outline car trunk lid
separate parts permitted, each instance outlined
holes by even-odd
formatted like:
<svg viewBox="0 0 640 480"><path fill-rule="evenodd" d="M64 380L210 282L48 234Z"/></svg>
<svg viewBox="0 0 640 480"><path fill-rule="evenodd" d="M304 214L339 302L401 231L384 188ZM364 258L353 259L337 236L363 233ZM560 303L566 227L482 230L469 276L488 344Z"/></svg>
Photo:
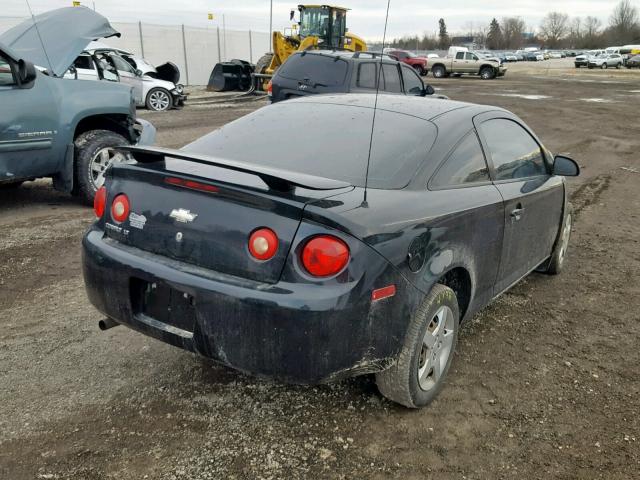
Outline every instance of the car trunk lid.
<svg viewBox="0 0 640 480"><path fill-rule="evenodd" d="M130 213L127 219L118 225L108 208L104 218L106 235L124 244L221 273L267 283L277 283L296 232L306 203L335 193L336 189L310 189L298 186L292 188L286 177L278 179L283 183L278 185L275 180L269 178L270 187L255 173L238 169L251 170L250 166L230 168L221 160L194 159L179 152L173 152L178 158L163 158L166 151L146 150L148 157L144 157L142 149L132 149L136 158L144 158L144 163L114 166L111 170L108 207L118 193L126 193L130 204ZM266 261L255 260L248 251L248 240L252 232L261 227L271 228L278 236L278 248L274 257ZM339 190L349 186L341 182L332 183L327 179L318 179L316 186L335 187ZM307 179L306 183L313 187L313 180Z"/></svg>

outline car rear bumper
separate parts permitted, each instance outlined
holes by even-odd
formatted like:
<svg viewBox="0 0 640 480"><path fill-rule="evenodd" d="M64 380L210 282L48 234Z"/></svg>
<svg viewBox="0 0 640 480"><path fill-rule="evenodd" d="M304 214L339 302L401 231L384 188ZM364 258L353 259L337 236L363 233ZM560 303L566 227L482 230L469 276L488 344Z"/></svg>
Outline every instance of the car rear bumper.
<svg viewBox="0 0 640 480"><path fill-rule="evenodd" d="M422 295L391 267L383 273L385 284L393 282L397 287L397 296L373 302L365 279L330 287L282 282L267 284L213 272L124 245L105 237L100 228L94 227L83 238L83 270L86 288L91 303L102 313L116 322L168 343L213 359L233 368L254 374L278 378L293 383L318 383L355 375L383 370L393 362L402 345L407 324ZM192 298L195 312L195 321L192 328L179 328L174 322L164 323L140 312L133 285L140 282L165 285Z"/></svg>

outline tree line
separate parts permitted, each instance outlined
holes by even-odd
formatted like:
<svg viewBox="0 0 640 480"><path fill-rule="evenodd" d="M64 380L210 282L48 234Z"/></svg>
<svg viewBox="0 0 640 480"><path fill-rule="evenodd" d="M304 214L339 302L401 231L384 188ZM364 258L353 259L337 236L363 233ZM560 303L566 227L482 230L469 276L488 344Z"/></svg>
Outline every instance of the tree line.
<svg viewBox="0 0 640 480"><path fill-rule="evenodd" d="M546 48L574 48L579 49L600 47L606 45L640 44L640 17L638 9L628 0L621 0L615 7L606 25L599 19L593 16L573 17L561 12L549 12L543 19L537 31L532 27L528 27L521 17L504 17L500 20L493 18L489 24L476 26L469 21L461 35L472 38L475 43L490 49L498 49L515 50L529 44L542 46ZM396 48L424 50L447 49L452 43L444 18L438 20L438 33L430 34L407 36L393 40L391 45Z"/></svg>

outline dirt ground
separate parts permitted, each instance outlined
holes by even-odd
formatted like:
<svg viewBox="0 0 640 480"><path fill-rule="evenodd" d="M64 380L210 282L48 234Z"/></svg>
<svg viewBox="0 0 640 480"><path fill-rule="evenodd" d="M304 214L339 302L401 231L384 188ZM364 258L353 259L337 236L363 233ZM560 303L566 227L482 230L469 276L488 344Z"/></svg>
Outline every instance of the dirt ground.
<svg viewBox="0 0 640 480"><path fill-rule="evenodd" d="M31 182L14 191L0 191L0 477L4 479L191 479L244 478L559 479L640 479L640 141L640 73L576 70L566 60L512 66L506 77L492 82L471 78L427 79L450 98L504 106L523 117L552 151L573 156L582 166L582 176L569 181L577 216L566 270L559 276L531 275L475 318L464 328L446 388L430 407L412 412L383 400L369 376L317 387L289 386L245 376L121 327L102 332L96 327L100 316L86 300L80 268L80 240L93 212L52 189L49 181ZM158 127L158 144L176 148L262 105L262 101L240 105L208 104L194 97L186 109L161 114L139 113Z"/></svg>

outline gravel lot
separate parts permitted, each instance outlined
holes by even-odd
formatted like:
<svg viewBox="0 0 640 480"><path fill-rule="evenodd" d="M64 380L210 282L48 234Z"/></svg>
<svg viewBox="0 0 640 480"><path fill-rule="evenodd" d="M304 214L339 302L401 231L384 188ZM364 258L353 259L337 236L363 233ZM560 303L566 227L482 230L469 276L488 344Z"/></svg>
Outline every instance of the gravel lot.
<svg viewBox="0 0 640 480"><path fill-rule="evenodd" d="M570 182L577 217L566 271L557 277L534 274L496 301L463 329L447 387L428 409L409 411L383 400L369 376L317 387L289 386L245 376L121 327L101 333L96 326L100 316L87 301L81 276L79 248L82 233L92 220L92 212L65 195L55 192L48 181L29 182L16 191L0 191L0 456L0 478L14 479L400 478L404 479L589 478L618 479L640 478L640 199L639 129L640 72L575 70L570 59L512 65L505 78L487 82L474 78L428 79L450 98L504 106L521 116L554 152L572 155L583 166L582 176ZM140 111L140 115L158 126L158 144L176 148L262 105L264 101L210 104L194 96L184 110L158 114Z"/></svg>

